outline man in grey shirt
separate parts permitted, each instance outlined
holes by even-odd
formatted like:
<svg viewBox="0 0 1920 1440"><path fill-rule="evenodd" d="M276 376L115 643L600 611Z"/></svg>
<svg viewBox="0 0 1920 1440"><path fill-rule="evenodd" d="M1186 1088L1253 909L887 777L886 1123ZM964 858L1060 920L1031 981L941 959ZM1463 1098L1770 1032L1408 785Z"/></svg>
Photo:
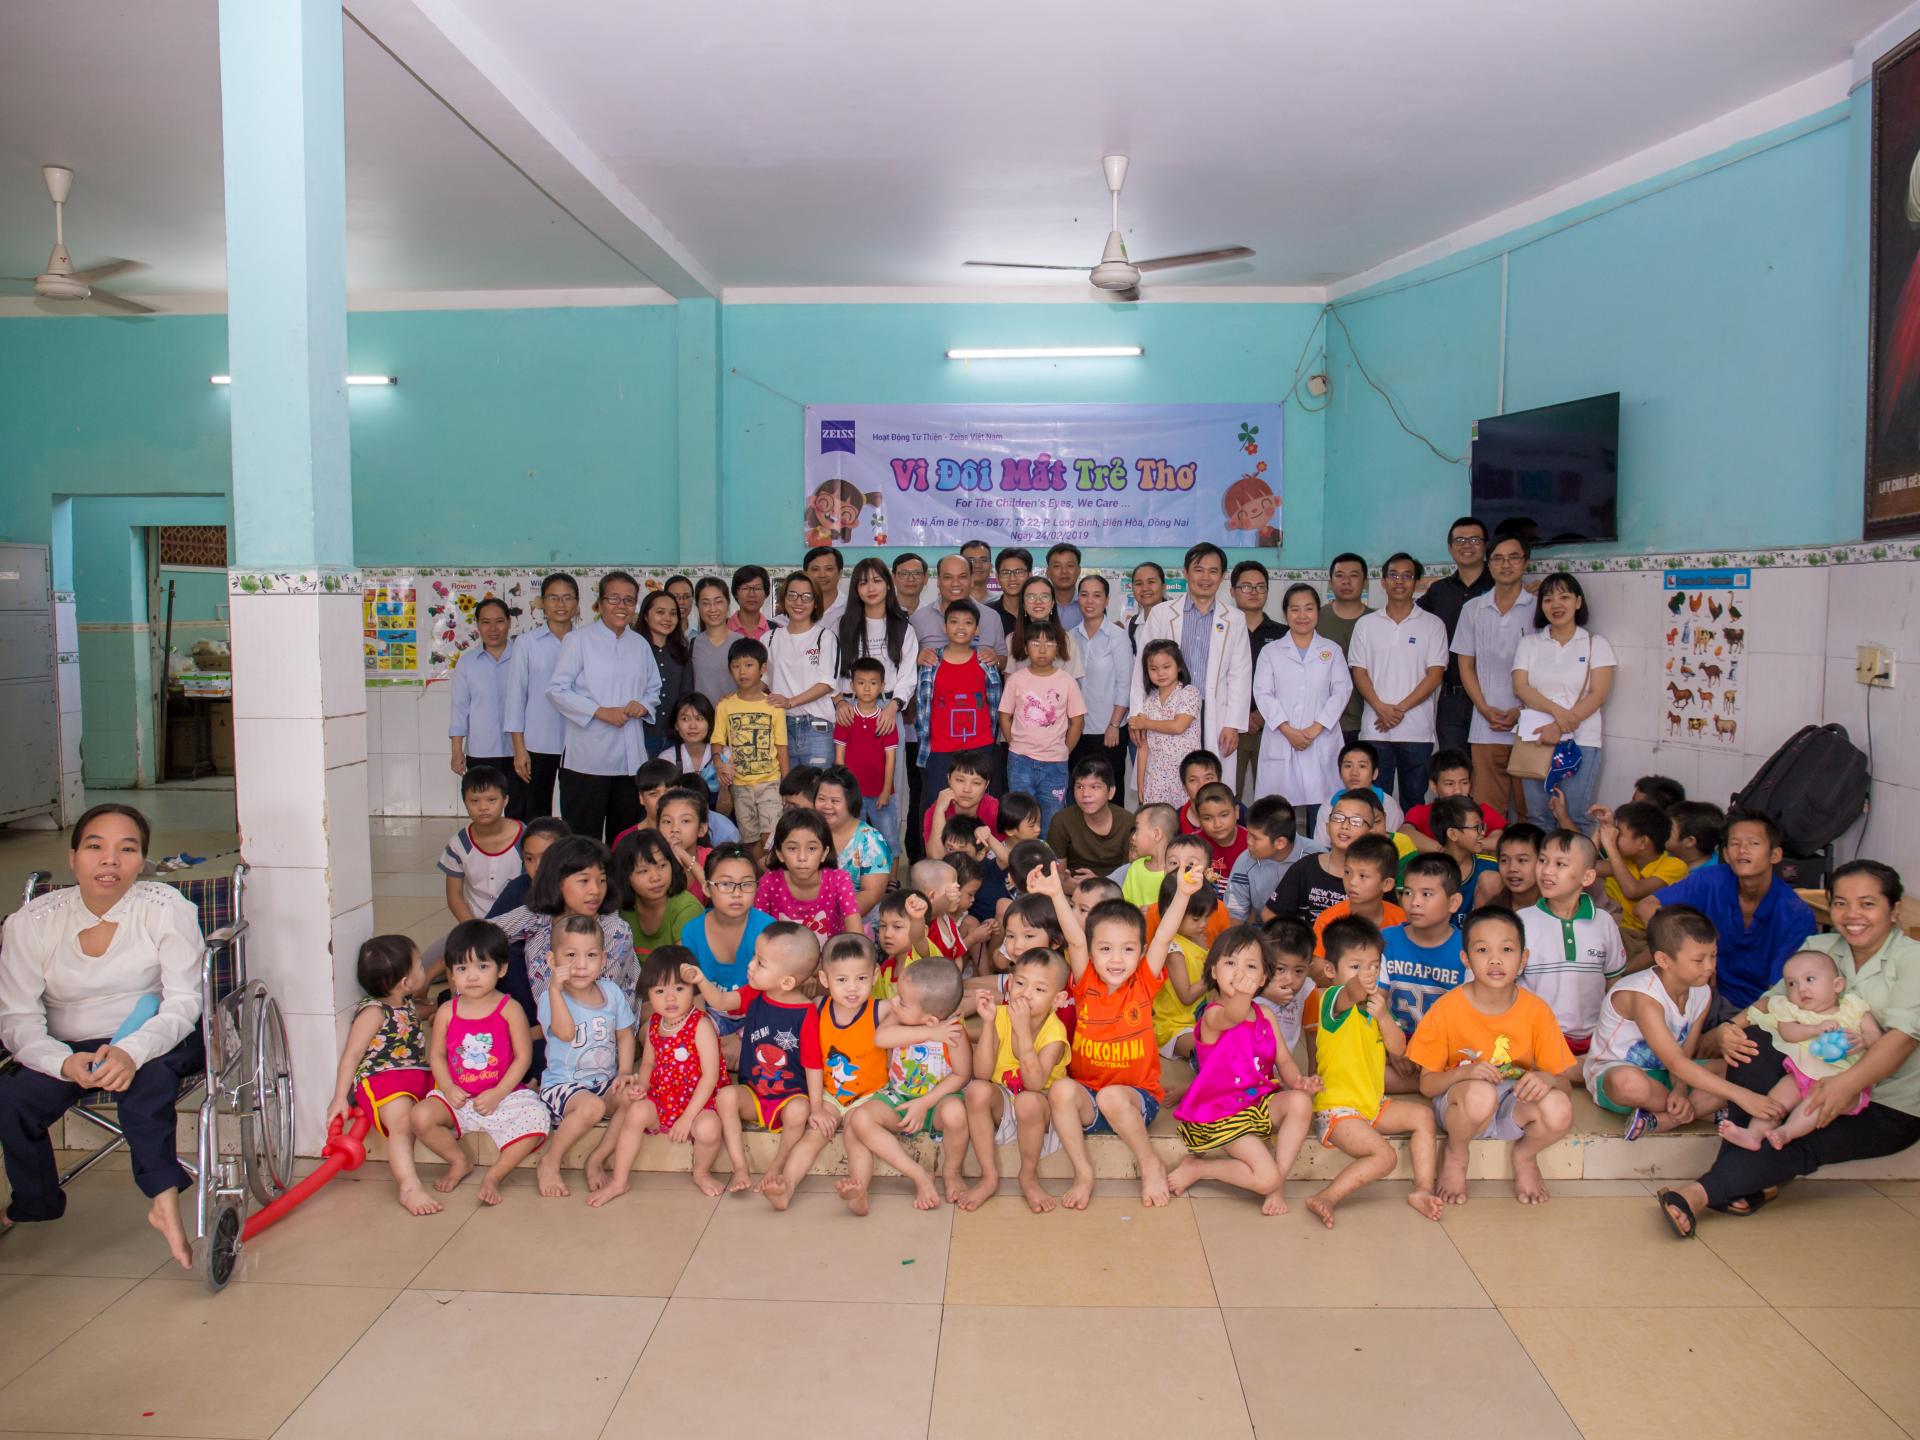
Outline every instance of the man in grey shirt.
<svg viewBox="0 0 1920 1440"><path fill-rule="evenodd" d="M936 569L937 597L914 612L909 619L921 646L917 664L933 664L939 650L946 644L944 607L956 599L971 598L972 580L971 566L966 557L954 553L940 560ZM998 615L992 607L980 606L979 624L972 644L983 663L1003 666L1006 654L1005 632Z"/></svg>

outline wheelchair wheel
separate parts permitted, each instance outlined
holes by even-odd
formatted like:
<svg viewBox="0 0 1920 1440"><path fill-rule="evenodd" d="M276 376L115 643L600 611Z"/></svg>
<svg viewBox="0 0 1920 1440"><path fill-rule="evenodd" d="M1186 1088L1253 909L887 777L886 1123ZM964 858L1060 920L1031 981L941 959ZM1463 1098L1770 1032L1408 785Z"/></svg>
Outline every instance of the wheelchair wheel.
<svg viewBox="0 0 1920 1440"><path fill-rule="evenodd" d="M243 1224L243 1204L228 1198L218 1202L201 1245L197 1268L210 1291L217 1293L226 1287L237 1267Z"/></svg>
<svg viewBox="0 0 1920 1440"><path fill-rule="evenodd" d="M293 1085L285 1026L280 1009L262 985L249 995L242 1029L247 1041L247 1076L253 1104L240 1115L242 1156L248 1186L260 1204L271 1203L292 1184L294 1162Z"/></svg>

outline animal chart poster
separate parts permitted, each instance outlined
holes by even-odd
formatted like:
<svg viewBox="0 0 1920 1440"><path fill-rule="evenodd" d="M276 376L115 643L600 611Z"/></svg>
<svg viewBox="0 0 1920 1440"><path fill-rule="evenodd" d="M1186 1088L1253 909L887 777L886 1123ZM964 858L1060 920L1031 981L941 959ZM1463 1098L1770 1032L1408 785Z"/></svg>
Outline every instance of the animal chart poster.
<svg viewBox="0 0 1920 1440"><path fill-rule="evenodd" d="M411 676L418 668L418 634L415 585L410 577L368 587L363 595L363 646L364 668L370 674Z"/></svg>
<svg viewBox="0 0 1920 1440"><path fill-rule="evenodd" d="M954 546L977 537L991 544L1185 547L1204 540L1239 548L1276 548L1282 540L1281 467L1283 410L1279 404L1101 405L1004 405L805 406L802 528L804 544Z"/></svg>
<svg viewBox="0 0 1920 1440"><path fill-rule="evenodd" d="M1739 732L1742 721L1748 613L1751 608L1751 571L1746 568L1665 571L1663 576L1664 604L1663 686L1660 692L1662 719L1659 731L1665 743L1679 743L1703 749L1739 749Z"/></svg>

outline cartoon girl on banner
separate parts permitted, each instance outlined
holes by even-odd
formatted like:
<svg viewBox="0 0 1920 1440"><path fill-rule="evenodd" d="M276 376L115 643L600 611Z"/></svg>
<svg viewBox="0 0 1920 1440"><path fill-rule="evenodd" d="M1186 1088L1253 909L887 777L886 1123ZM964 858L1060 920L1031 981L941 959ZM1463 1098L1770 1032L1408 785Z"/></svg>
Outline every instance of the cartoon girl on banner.
<svg viewBox="0 0 1920 1440"><path fill-rule="evenodd" d="M1237 548L1263 548L1280 546L1282 531L1271 523L1278 515L1281 502L1261 476L1267 468L1266 462L1259 461L1252 472L1244 475L1227 488L1223 498L1223 506L1228 530L1227 545Z"/></svg>
<svg viewBox="0 0 1920 1440"><path fill-rule="evenodd" d="M883 496L878 492L861 492L851 481L836 477L822 483L807 503L804 519L804 542L809 546L851 543L867 506L875 508L872 543L886 544L885 521L882 506Z"/></svg>

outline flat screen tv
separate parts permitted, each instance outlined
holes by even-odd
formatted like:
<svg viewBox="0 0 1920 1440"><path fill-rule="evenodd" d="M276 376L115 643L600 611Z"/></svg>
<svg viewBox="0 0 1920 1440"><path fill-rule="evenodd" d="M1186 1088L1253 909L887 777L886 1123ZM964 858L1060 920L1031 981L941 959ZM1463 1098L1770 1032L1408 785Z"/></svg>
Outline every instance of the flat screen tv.
<svg viewBox="0 0 1920 1440"><path fill-rule="evenodd" d="M1475 424L1471 454L1472 512L1487 522L1495 540L1506 534L1521 534L1534 546L1616 540L1619 398L1618 392L1484 419Z"/></svg>

